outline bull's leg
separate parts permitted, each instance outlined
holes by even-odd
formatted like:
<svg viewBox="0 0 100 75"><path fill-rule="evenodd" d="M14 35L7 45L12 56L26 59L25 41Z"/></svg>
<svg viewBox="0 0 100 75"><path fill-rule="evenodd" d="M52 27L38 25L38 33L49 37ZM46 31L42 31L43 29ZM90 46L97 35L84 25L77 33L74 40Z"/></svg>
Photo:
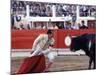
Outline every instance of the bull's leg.
<svg viewBox="0 0 100 75"><path fill-rule="evenodd" d="M90 57L89 61L89 65L88 69L91 69L92 62L92 58Z"/></svg>
<svg viewBox="0 0 100 75"><path fill-rule="evenodd" d="M93 66L94 64L93 69L96 69L96 60L94 58L93 62Z"/></svg>

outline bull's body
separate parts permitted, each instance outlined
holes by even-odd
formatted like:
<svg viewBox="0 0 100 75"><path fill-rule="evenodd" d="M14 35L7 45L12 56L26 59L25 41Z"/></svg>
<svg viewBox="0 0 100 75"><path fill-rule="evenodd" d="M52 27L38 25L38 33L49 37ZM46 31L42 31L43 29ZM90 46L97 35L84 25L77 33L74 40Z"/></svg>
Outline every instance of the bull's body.
<svg viewBox="0 0 100 75"><path fill-rule="evenodd" d="M74 38L72 38L71 48L70 46L71 51L76 51L82 49L84 51L87 56L89 56L90 60L89 58L89 69L91 69L92 61L94 64L93 68L95 69L96 67L96 45L95 41L96 39L96 35L94 34L85 34Z"/></svg>

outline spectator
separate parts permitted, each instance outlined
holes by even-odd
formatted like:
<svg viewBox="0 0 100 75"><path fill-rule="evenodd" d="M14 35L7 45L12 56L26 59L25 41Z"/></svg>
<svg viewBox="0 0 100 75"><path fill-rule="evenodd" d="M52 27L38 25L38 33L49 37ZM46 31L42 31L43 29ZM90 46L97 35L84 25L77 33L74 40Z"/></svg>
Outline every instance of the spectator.
<svg viewBox="0 0 100 75"><path fill-rule="evenodd" d="M86 26L84 21L81 21L82 25L81 24L80 29L88 29L88 27Z"/></svg>
<svg viewBox="0 0 100 75"><path fill-rule="evenodd" d="M23 23L21 26L20 24L20 28L21 30L25 29Z"/></svg>
<svg viewBox="0 0 100 75"><path fill-rule="evenodd" d="M47 25L46 24L48 23L44 22L41 22L42 28L43 29L47 29Z"/></svg>
<svg viewBox="0 0 100 75"><path fill-rule="evenodd" d="M17 22L21 21L21 16L17 15L16 16L15 15L16 19Z"/></svg>
<svg viewBox="0 0 100 75"><path fill-rule="evenodd" d="M47 16L46 13L46 4L42 3L41 4L41 9L40 7L41 15L42 16Z"/></svg>
<svg viewBox="0 0 100 75"><path fill-rule="evenodd" d="M53 24L53 29L58 29L58 25L57 27L56 23Z"/></svg>
<svg viewBox="0 0 100 75"><path fill-rule="evenodd" d="M71 26L71 30L72 29L78 30L79 28L79 27L74 21Z"/></svg>
<svg viewBox="0 0 100 75"><path fill-rule="evenodd" d="M14 17L11 13L11 28L15 27L14 26Z"/></svg>
<svg viewBox="0 0 100 75"><path fill-rule="evenodd" d="M95 18L96 14L96 7L91 7L90 10L90 16L94 16Z"/></svg>
<svg viewBox="0 0 100 75"><path fill-rule="evenodd" d="M47 29L47 26L45 25L42 26L43 29Z"/></svg>
<svg viewBox="0 0 100 75"><path fill-rule="evenodd" d="M40 22L36 22L36 27L34 28L38 29L42 29L42 26Z"/></svg>
<svg viewBox="0 0 100 75"><path fill-rule="evenodd" d="M64 29L71 29L71 23L70 22L66 22L65 27L64 25Z"/></svg>
<svg viewBox="0 0 100 75"><path fill-rule="evenodd" d="M27 25L27 29L30 30L31 29L29 25Z"/></svg>
<svg viewBox="0 0 100 75"><path fill-rule="evenodd" d="M61 22L57 23L58 25L57 24L58 29L64 29L64 24Z"/></svg>
<svg viewBox="0 0 100 75"><path fill-rule="evenodd" d="M17 11L17 7L18 5L16 1L12 1L12 5L11 5L14 13L15 12Z"/></svg>
<svg viewBox="0 0 100 75"><path fill-rule="evenodd" d="M78 23L77 24L80 30L81 25L82 24Z"/></svg>
<svg viewBox="0 0 100 75"><path fill-rule="evenodd" d="M46 15L49 17L53 16L52 15L52 11L51 6L47 6L46 11Z"/></svg>
<svg viewBox="0 0 100 75"><path fill-rule="evenodd" d="M71 23L69 22L66 28L67 29L69 29L70 31L71 27Z"/></svg>
<svg viewBox="0 0 100 75"><path fill-rule="evenodd" d="M47 28L48 29L53 29L53 26L51 22L49 22Z"/></svg>

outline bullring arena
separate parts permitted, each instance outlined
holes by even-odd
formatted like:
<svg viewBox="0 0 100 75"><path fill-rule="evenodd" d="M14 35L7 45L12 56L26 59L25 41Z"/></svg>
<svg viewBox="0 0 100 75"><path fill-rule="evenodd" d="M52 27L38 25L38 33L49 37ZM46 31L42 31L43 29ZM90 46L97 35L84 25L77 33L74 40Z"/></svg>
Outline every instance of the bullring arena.
<svg viewBox="0 0 100 75"><path fill-rule="evenodd" d="M51 1L53 2L40 0L41 1L33 0L11 0L11 44L11 74L15 73L18 69L19 67L22 63L24 59L25 58L29 56L30 56L30 52L32 51L32 46L34 41L39 34L46 33L48 29L52 29L54 30L54 34L55 44L52 51L55 56L55 59L53 65L45 72L50 72L67 71L84 70L88 70L89 61L89 57L85 55L85 53L81 50L75 52L71 52L70 49L71 38L87 33L91 34L95 34L96 32L96 6L93 1L87 0L86 0L87 2L86 4L83 0L83 2L76 2L73 0L73 2L63 0L62 2L57 0L53 0ZM46 63L48 63L48 59L47 58ZM85 25L86 26L82 28L83 25Z"/></svg>

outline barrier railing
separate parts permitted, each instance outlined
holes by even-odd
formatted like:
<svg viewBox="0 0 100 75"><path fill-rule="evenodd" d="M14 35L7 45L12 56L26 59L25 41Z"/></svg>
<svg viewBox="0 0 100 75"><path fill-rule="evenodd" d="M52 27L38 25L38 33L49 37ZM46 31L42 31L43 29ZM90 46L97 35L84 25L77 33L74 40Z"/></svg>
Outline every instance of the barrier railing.
<svg viewBox="0 0 100 75"><path fill-rule="evenodd" d="M19 49L17 50L24 49L31 49L32 47L32 45L34 41L39 34L46 33L47 30L12 30L12 33L11 38L12 36L11 41L11 45L12 49ZM65 37L68 36L72 37L73 36L77 36L87 33L91 34L89 33L96 33L96 30L94 29L89 29L75 30L70 30L56 29L58 30L54 30L54 35L55 43L54 48L68 48L70 47L66 45L65 42Z"/></svg>

